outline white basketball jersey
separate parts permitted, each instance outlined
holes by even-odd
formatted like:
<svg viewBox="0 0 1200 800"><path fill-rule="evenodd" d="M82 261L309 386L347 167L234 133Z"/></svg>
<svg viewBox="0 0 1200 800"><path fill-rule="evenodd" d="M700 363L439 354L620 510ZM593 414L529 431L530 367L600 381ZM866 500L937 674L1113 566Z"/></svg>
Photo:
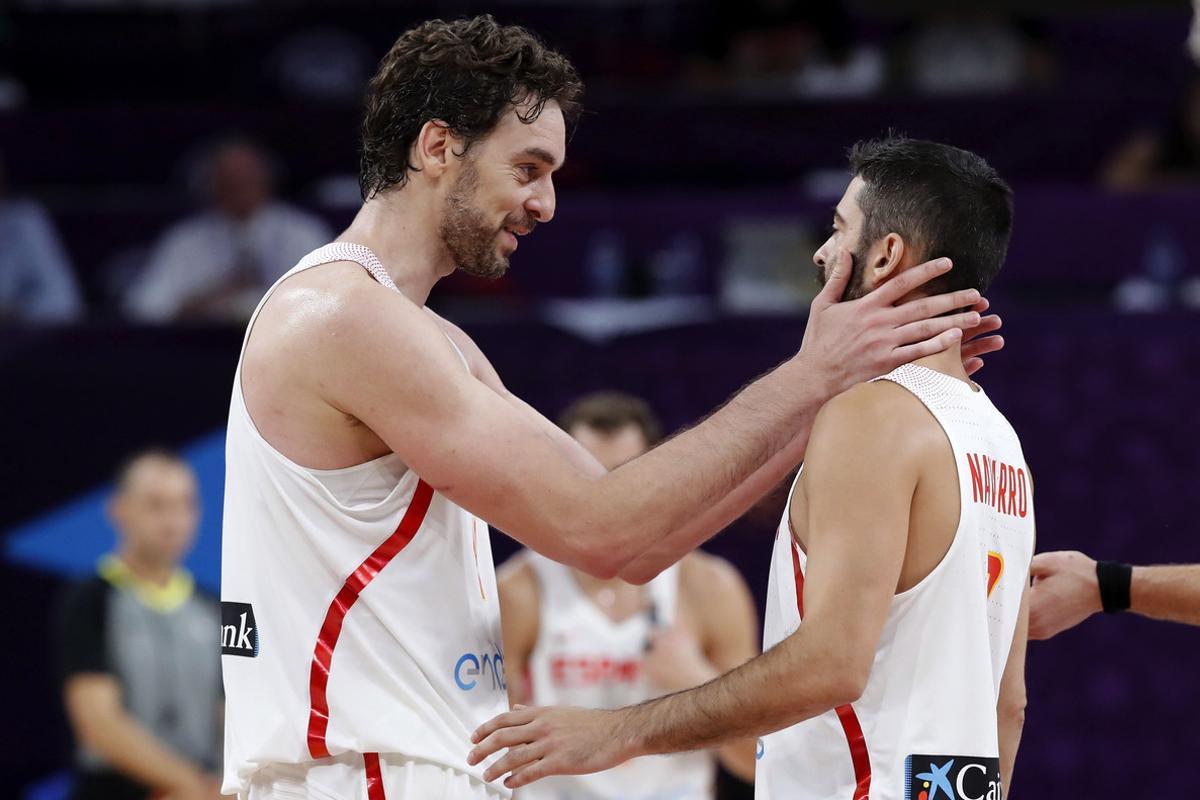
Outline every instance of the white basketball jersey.
<svg viewBox="0 0 1200 800"><path fill-rule="evenodd" d="M1017 434L985 395L960 380L910 363L881 378L905 387L925 405L946 433L957 464L961 509L958 527L947 554L925 579L893 598L865 691L858 701L764 737L760 744L755 796L762 800L996 800L1000 799L997 717L999 687L1014 634L1034 544L1034 519L1029 477ZM793 540L786 509L775 539L765 618L764 648L774 646L801 626L806 556Z"/></svg>
<svg viewBox="0 0 1200 800"><path fill-rule="evenodd" d="M668 568L647 585L650 604L647 611L617 623L603 613L583 591L569 568L530 551L521 556L528 559L539 580L540 612L539 637L528 663L533 705L566 704L594 708L615 708L638 703L663 694L643 673L643 660L651 634L659 626L669 626L675 621L678 595L678 565ZM712 800L715 762L707 751L681 754L635 758L609 771L587 775L546 777L518 791L518 800Z"/></svg>
<svg viewBox="0 0 1200 800"><path fill-rule="evenodd" d="M267 765L301 763L345 753L398 754L447 766L482 780L483 767L466 764L473 728L507 709L497 592L487 525L437 493L393 454L343 469L320 470L299 466L274 449L259 433L244 404L239 359L228 422L222 564L222 649L226 707L224 792L244 794L254 772ZM357 261L390 289L396 288L372 252L361 245L337 243L313 251L283 278L331 261Z"/></svg>

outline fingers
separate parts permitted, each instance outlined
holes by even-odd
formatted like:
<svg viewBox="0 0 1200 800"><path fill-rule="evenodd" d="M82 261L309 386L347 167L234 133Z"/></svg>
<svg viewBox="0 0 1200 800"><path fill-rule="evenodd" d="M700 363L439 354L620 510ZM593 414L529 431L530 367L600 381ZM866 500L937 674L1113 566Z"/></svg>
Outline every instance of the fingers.
<svg viewBox="0 0 1200 800"><path fill-rule="evenodd" d="M950 316L916 321L898 328L896 332L900 342L906 344L931 338L952 328L957 328L961 331L978 324L979 318L977 312L972 311Z"/></svg>
<svg viewBox="0 0 1200 800"><path fill-rule="evenodd" d="M894 364L892 368L941 352L952 346L962 338L962 330L958 328L952 328L934 337L911 345L898 348L892 351L892 355Z"/></svg>
<svg viewBox="0 0 1200 800"><path fill-rule="evenodd" d="M516 706L513 710L496 716L476 729L472 735L472 742L476 744L492 733L502 728L510 727L527 724L535 718L535 709L524 706Z"/></svg>
<svg viewBox="0 0 1200 800"><path fill-rule="evenodd" d="M541 758L542 754L540 744L524 744L516 747L511 747L503 757L499 759L484 772L484 780L489 782L515 771Z"/></svg>
<svg viewBox="0 0 1200 800"><path fill-rule="evenodd" d="M962 354L964 359L977 357L1002 349L1005 345L1005 341L1003 337L994 335L981 338L965 340L962 349Z"/></svg>
<svg viewBox="0 0 1200 800"><path fill-rule="evenodd" d="M922 264L906 271L868 295L880 306L891 305L930 280L949 271L953 267L949 258L939 258ZM972 305L980 299L977 292L976 297L960 306ZM951 306L943 310L949 310L958 306ZM921 316L930 316L928 313Z"/></svg>
<svg viewBox="0 0 1200 800"><path fill-rule="evenodd" d="M504 782L507 787L513 789L519 788L554 773L547 764L547 759L542 758L515 772Z"/></svg>
<svg viewBox="0 0 1200 800"><path fill-rule="evenodd" d="M816 307L832 305L838 302L842 299L851 271L851 258L848 250L840 250L834 260L829 266L825 284L813 301L812 306Z"/></svg>
<svg viewBox="0 0 1200 800"><path fill-rule="evenodd" d="M1042 553L1034 556L1030 565L1030 573L1031 577L1038 578L1046 577L1054 572L1054 560L1049 553Z"/></svg>
<svg viewBox="0 0 1200 800"><path fill-rule="evenodd" d="M976 289L967 289L918 299L900 305L894 310L893 319L899 325L920 320L933 318L957 309L973 306L981 297ZM902 279L914 270L910 270L873 293L877 294Z"/></svg>
<svg viewBox="0 0 1200 800"><path fill-rule="evenodd" d="M980 357L966 358L963 363L964 369L968 377L972 376L984 366L984 362Z"/></svg>
<svg viewBox="0 0 1200 800"><path fill-rule="evenodd" d="M468 755L468 763L473 766L481 762L500 750L522 744L531 743L537 738L537 734L532 725L527 724L519 727L502 728L486 737L473 748Z"/></svg>
<svg viewBox="0 0 1200 800"><path fill-rule="evenodd" d="M992 314L980 317L980 322L975 326L969 329L965 330L966 336L964 341L970 341L981 336L992 333L998 330L1002 327L1002 319L997 315ZM973 306L972 311L979 313Z"/></svg>

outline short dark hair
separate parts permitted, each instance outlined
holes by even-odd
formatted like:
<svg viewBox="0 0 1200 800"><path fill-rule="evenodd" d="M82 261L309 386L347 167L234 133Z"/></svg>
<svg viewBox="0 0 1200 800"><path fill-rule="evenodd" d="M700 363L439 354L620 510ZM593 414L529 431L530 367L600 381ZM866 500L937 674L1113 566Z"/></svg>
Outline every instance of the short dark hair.
<svg viewBox="0 0 1200 800"><path fill-rule="evenodd" d="M365 113L361 128L360 189L364 200L385 189L406 184L409 171L417 169L409 160L410 151L424 123L435 119L444 121L452 132L465 140L463 156L472 144L493 130L508 109L532 100L532 105L518 117L525 123L533 123L550 100L558 102L570 127L578 117L583 86L572 64L562 55L544 45L536 36L521 26L500 26L490 14L467 19L427 21L403 33L385 56L368 86Z"/></svg>
<svg viewBox="0 0 1200 800"><path fill-rule="evenodd" d="M560 416L559 423L562 429L568 432L580 424L606 434L611 434L631 425L640 429L648 446L656 445L662 436L662 426L646 401L628 394L612 391L605 391L587 395L573 402Z"/></svg>
<svg viewBox="0 0 1200 800"><path fill-rule="evenodd" d="M157 461L175 466L190 467L189 463L179 452L163 446L149 446L141 449L130 454L123 459L116 470L115 479L116 492L121 492L128 488L129 481L133 471L137 466L147 461Z"/></svg>
<svg viewBox="0 0 1200 800"><path fill-rule="evenodd" d="M902 236L910 247L915 247L919 260L949 256L954 265L951 271L925 285L930 294L973 288L985 292L1004 263L1013 221L1012 191L992 166L975 153L944 144L899 136L890 136L884 139L857 142L849 152L851 172L865 181L857 199L865 217L859 245L864 249L893 231Z"/></svg>

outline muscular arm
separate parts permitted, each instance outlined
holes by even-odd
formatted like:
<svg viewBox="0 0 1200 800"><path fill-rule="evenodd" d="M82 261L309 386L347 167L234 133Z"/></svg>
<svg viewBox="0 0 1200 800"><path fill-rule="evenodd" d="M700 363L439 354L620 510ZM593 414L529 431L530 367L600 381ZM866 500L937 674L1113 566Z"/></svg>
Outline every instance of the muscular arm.
<svg viewBox="0 0 1200 800"><path fill-rule="evenodd" d="M699 687L615 712L587 712L574 709L524 709L498 717L477 731L478 746L469 758L474 764L504 746L511 750L487 771L489 779L515 769L508 785L515 787L549 774L593 771L632 756L717 746L732 740L775 731L857 699L866 684L880 634L898 581L906 547L910 505L916 484L918 455L900 427L871 400L879 386L863 385L828 403L813 429L805 475L809 561L804 587L804 622L795 633L764 654ZM862 462L876 465L869 473L861 468Z"/></svg>
<svg viewBox="0 0 1200 800"><path fill-rule="evenodd" d="M127 713L122 705L120 687L115 677L102 673L81 673L68 678L64 688L64 698L68 718L77 739L116 770L145 785L165 793L191 797L217 797L216 783L205 778L199 768L160 742L135 719Z"/></svg>
<svg viewBox="0 0 1200 800"><path fill-rule="evenodd" d="M462 369L435 321L405 299L363 283L346 290L345 302L331 311L323 334L315 340L308 357L322 366L316 389L328 404L362 421L436 490L536 550L556 560L606 578L615 575L642 552L726 496L805 429L830 392L945 345L961 334L954 328L931 343L896 347L901 341L920 340L955 322L963 325L975 319L944 318L908 323L902 321L974 303L978 293L968 292L891 307L897 297L937 269L917 267L857 302L816 305L803 351L745 389L699 426L606 475L590 476L564 456L559 446L520 410ZM823 331L834 324L860 328L863 318L875 321L865 346L860 331L852 337L854 346ZM859 348L876 354L863 359Z"/></svg>
<svg viewBox="0 0 1200 800"><path fill-rule="evenodd" d="M501 613L505 671L510 705L531 703L532 698L526 678L526 671L539 634L540 611L537 578L523 554L518 554L505 563L498 571L497 580Z"/></svg>
<svg viewBox="0 0 1200 800"><path fill-rule="evenodd" d="M803 458L808 441L809 429L802 429L787 445L735 489L681 529L672 533L630 562L621 572L621 578L634 583L647 583L666 566L674 562L732 523L794 471ZM1002 337L993 335L1001 326L1001 320L996 315L987 315L976 328L965 330L962 351L965 370L971 375L983 366L982 356L1000 349L1004 345ZM980 315L989 308L988 300L982 299L973 307Z"/></svg>
<svg viewBox="0 0 1200 800"><path fill-rule="evenodd" d="M1012 775L1023 729L1026 708L1025 661L1028 637L1029 605L1030 590L1027 585L1022 595L1018 620L1006 665L1001 681L997 706L998 736L1002 785L1006 797L1011 794Z"/></svg>

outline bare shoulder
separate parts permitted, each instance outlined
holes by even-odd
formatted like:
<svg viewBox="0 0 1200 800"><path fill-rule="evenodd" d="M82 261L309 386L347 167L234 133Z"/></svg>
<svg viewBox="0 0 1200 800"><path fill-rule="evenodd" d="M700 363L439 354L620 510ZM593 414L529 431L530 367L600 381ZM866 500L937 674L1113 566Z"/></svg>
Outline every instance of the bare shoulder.
<svg viewBox="0 0 1200 800"><path fill-rule="evenodd" d="M280 347L311 352L312 348L337 347L349 337L371 333L377 336L386 336L389 329L419 326L432 327L416 305L403 296L379 285L358 265L352 262L332 262L302 271L283 282L266 302L254 327L251 337L270 340Z"/></svg>
<svg viewBox="0 0 1200 800"><path fill-rule="evenodd" d="M722 603L730 597L749 590L740 572L726 559L698 550L687 554L679 563L679 578L681 591L702 607Z"/></svg>
<svg viewBox="0 0 1200 800"><path fill-rule="evenodd" d="M532 554L528 551L522 550L511 557L497 568L497 582L503 613L509 616L516 614L525 618L536 617L540 601L540 582L531 562Z"/></svg>
<svg viewBox="0 0 1200 800"><path fill-rule="evenodd" d="M438 327L458 348L466 360L472 374L487 385L502 393L506 392L498 374L481 349L471 337L456 324L442 317L430 309L424 308L425 313Z"/></svg>
<svg viewBox="0 0 1200 800"><path fill-rule="evenodd" d="M507 646L514 654L532 647L537 638L539 627L539 607L540 603L538 579L531 563L529 551L522 551L510 558L497 569L497 581L502 622Z"/></svg>
<svg viewBox="0 0 1200 800"><path fill-rule="evenodd" d="M806 462L806 467L824 457L852 452L859 458L873 452L887 453L893 459L906 454L916 455L942 439L940 427L918 398L894 381L880 380L857 385L828 401L818 414L814 422Z"/></svg>
<svg viewBox="0 0 1200 800"><path fill-rule="evenodd" d="M536 594L537 584L537 577L530 560L531 556L528 551L522 550L511 557L498 567L496 571L498 584L502 592L510 590L514 592L522 592L532 589Z"/></svg>

